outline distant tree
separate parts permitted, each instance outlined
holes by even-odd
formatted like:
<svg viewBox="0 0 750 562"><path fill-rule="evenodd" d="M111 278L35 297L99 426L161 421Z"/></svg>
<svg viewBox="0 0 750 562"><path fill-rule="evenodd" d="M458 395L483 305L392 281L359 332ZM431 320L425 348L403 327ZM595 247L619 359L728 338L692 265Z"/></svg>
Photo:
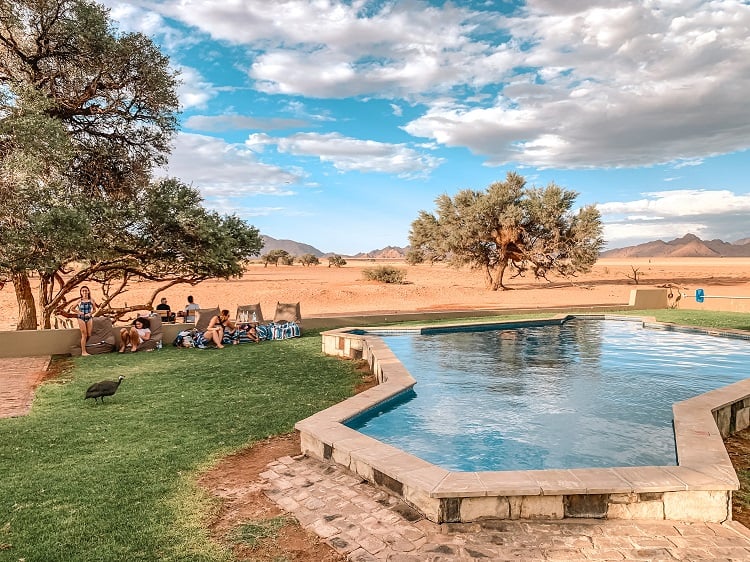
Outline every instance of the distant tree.
<svg viewBox="0 0 750 562"><path fill-rule="evenodd" d="M304 266L319 265L320 261L318 257L312 254L307 253L303 255L299 258L300 263Z"/></svg>
<svg viewBox="0 0 750 562"><path fill-rule="evenodd" d="M282 264L285 265L289 266L293 265L296 258L295 256L291 254L287 254L286 256L281 256L280 260L281 260Z"/></svg>
<svg viewBox="0 0 750 562"><path fill-rule="evenodd" d="M270 264L278 266L280 260L284 265L289 258L289 254L286 250L280 249L270 250L267 254L261 256L265 268Z"/></svg>
<svg viewBox="0 0 750 562"><path fill-rule="evenodd" d="M638 285L643 276L643 272L640 271L640 268L631 265L632 275L627 275L626 273L626 277L634 281L635 284Z"/></svg>
<svg viewBox="0 0 750 562"><path fill-rule="evenodd" d="M551 183L545 188L528 188L523 177L511 171L504 182L492 183L486 191L462 190L452 199L444 194L436 199L436 215L421 210L418 217L412 224L410 235L411 250L406 257L409 264L444 261L456 266L467 265L484 270L486 287L493 290L506 289L502 279L509 266L516 276L530 271L538 278L546 278L550 271L567 277L588 271L596 261L603 242L600 214L594 205L584 206L576 214L572 210L577 194Z"/></svg>
<svg viewBox="0 0 750 562"><path fill-rule="evenodd" d="M347 264L346 260L341 256L339 255L333 255L328 258L329 265L328 266L329 268L333 266L336 267L341 267Z"/></svg>

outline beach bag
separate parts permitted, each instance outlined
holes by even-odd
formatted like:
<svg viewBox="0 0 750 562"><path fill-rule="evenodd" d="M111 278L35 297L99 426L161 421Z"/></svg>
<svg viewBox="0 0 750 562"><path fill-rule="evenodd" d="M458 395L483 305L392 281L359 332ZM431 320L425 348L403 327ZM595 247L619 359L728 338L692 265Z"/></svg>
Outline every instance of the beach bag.
<svg viewBox="0 0 750 562"><path fill-rule="evenodd" d="M194 346L201 349L205 348L210 341L205 337L205 332L200 331L194 331L193 338Z"/></svg>
<svg viewBox="0 0 750 562"><path fill-rule="evenodd" d="M273 339L273 335L272 324L261 324L256 327L257 335L258 333L259 340L269 340Z"/></svg>
<svg viewBox="0 0 750 562"><path fill-rule="evenodd" d="M191 331L186 330L178 333L173 343L174 347L179 347L190 348L195 347L195 343Z"/></svg>

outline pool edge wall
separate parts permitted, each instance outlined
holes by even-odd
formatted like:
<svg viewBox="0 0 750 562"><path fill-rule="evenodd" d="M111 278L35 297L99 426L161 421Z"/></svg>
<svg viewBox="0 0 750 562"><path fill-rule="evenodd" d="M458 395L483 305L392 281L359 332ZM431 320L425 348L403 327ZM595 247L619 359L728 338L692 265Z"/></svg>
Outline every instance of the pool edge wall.
<svg viewBox="0 0 750 562"><path fill-rule="evenodd" d="M750 426L750 378L673 405L675 438L678 460L677 466L662 466L487 472L455 472L444 469L347 427L343 422L411 388L416 382L379 336L366 334L367 328L342 328L322 333L322 351L329 355L366 360L378 381L379 385L296 423L303 453L315 458L341 465L368 481L405 500L433 522L470 522L488 518L547 520L571 518L632 519L720 522L731 520L732 491L739 489L739 482L722 439ZM624 319L616 316L576 314L578 318ZM652 319L636 319L653 327L676 328L657 323ZM547 321L562 322L571 315L557 315ZM705 330L710 335L726 335L729 331ZM519 321L492 324L519 326ZM401 331L419 331L421 327L397 329Z"/></svg>

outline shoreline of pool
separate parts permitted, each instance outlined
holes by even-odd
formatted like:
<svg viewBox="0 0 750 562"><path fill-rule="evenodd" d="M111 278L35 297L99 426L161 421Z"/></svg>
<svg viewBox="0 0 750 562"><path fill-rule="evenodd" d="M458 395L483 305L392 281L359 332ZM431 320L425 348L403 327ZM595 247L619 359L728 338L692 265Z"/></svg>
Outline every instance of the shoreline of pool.
<svg viewBox="0 0 750 562"><path fill-rule="evenodd" d="M349 428L343 422L411 388L416 382L379 336L366 333L368 328L341 328L322 333L322 351L329 355L366 360L379 381L378 385L297 423L294 428L300 433L302 452L319 459L336 463L405 500L434 522L470 522L485 518L516 519L608 518L615 519L662 519L719 522L731 519L731 493L739 488L739 482L723 443L723 438L750 425L750 380L744 380L673 405L674 425L678 466L658 466L487 472L459 472L447 470ZM681 329L714 335L737 335L732 331L683 327L658 323L651 319L640 319L648 327L658 329ZM625 319L621 316L597 315L559 315L547 321L562 323L569 318ZM524 321L492 322L500 329L504 325L518 326ZM393 329L393 333L423 329L415 327ZM545 320L535 319L526 322L537 324ZM391 329L379 327L372 330L387 331Z"/></svg>

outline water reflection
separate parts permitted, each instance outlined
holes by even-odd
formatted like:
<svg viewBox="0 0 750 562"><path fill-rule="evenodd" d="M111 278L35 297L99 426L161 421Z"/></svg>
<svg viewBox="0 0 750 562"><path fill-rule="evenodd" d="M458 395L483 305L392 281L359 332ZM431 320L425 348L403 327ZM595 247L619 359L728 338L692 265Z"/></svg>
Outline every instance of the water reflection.
<svg viewBox="0 0 750 562"><path fill-rule="evenodd" d="M504 330L389 336L383 338L418 381L412 398L381 412L375 411L354 421L352 427L451 470L502 470L675 464L671 404L749 376L746 368L750 343L693 334L645 330L633 322L587 320L555 325Z"/></svg>

